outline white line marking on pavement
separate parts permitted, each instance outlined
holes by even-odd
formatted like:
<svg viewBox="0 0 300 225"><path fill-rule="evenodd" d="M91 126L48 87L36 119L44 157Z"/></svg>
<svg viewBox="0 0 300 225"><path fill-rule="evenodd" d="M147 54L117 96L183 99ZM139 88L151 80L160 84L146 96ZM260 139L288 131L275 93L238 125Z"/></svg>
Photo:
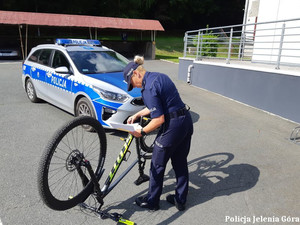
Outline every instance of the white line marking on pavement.
<svg viewBox="0 0 300 225"><path fill-rule="evenodd" d="M3 225L1 221L1 217L0 220L0 225Z"/></svg>

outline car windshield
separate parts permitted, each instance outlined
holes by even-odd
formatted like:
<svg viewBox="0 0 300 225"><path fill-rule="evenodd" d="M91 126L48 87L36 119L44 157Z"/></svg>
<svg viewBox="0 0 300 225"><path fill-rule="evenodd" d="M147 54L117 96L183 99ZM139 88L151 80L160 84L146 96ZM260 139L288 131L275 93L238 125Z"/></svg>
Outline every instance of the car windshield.
<svg viewBox="0 0 300 225"><path fill-rule="evenodd" d="M128 61L126 58L119 54L115 52L111 51L68 51L69 54L80 73L87 74L107 73L114 72L118 72L123 71L124 67L127 65Z"/></svg>

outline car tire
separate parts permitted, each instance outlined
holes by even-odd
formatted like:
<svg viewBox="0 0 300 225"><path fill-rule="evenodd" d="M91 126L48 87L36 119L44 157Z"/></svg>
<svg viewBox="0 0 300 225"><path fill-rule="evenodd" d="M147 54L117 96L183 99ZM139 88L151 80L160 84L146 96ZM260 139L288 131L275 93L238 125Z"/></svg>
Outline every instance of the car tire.
<svg viewBox="0 0 300 225"><path fill-rule="evenodd" d="M90 102L86 97L83 97L77 102L76 107L75 115L78 116L89 116L95 118L96 118L94 110L91 103Z"/></svg>
<svg viewBox="0 0 300 225"><path fill-rule="evenodd" d="M36 103L40 101L41 100L37 97L36 93L35 88L30 78L29 77L26 81L25 86L25 88L27 96L31 102Z"/></svg>
<svg viewBox="0 0 300 225"><path fill-rule="evenodd" d="M83 116L88 116L92 117L96 119L96 116L93 108L91 103L90 102L86 97L83 97L79 99L76 105L75 114L76 117ZM92 127L88 126L87 126L83 128L91 132L95 131L94 130Z"/></svg>

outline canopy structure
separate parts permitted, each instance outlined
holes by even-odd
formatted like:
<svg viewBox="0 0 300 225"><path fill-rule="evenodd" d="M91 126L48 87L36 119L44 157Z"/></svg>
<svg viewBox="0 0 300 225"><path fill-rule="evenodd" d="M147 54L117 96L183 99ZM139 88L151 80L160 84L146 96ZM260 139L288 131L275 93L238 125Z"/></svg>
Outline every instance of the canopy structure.
<svg viewBox="0 0 300 225"><path fill-rule="evenodd" d="M155 37L156 31L164 31L164 29L158 20L136 19L105 17L78 15L61 14L45 13L21 12L17 11L0 11L0 24L15 25L19 25L19 32L21 43L21 47L24 59L24 52L27 53L27 47L28 25L41 26L66 27L86 27L90 29L95 27L95 37L97 40L97 28L104 29L134 30L141 31L151 31L151 40L155 42ZM25 25L26 29L25 40L25 52L23 49L21 25ZM90 35L92 38L91 29L90 31Z"/></svg>
<svg viewBox="0 0 300 225"><path fill-rule="evenodd" d="M13 11L0 11L0 24L25 24L30 25L53 26L81 27L106 28L120 29L141 30L164 31L164 29L159 21L155 20L135 19L104 17L77 15L60 14L44 13L21 12Z"/></svg>

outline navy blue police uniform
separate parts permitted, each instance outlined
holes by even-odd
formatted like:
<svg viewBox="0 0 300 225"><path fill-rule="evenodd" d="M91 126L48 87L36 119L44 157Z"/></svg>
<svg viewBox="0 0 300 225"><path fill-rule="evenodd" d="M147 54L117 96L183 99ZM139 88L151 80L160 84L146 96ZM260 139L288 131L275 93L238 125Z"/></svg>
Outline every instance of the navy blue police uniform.
<svg viewBox="0 0 300 225"><path fill-rule="evenodd" d="M155 206L159 205L160 198L162 191L164 174L167 162L170 159L175 172L177 184L175 194L175 200L181 204L185 204L187 198L189 178L187 162L191 141L191 137L193 133L193 125L190 113L186 108L178 93L177 89L174 84L168 76L164 74L155 72L146 72L142 82L142 95L145 105L150 111L151 118L156 118L164 114L165 120L160 129L156 138L152 156L150 172L150 181L147 199L148 204Z"/></svg>

